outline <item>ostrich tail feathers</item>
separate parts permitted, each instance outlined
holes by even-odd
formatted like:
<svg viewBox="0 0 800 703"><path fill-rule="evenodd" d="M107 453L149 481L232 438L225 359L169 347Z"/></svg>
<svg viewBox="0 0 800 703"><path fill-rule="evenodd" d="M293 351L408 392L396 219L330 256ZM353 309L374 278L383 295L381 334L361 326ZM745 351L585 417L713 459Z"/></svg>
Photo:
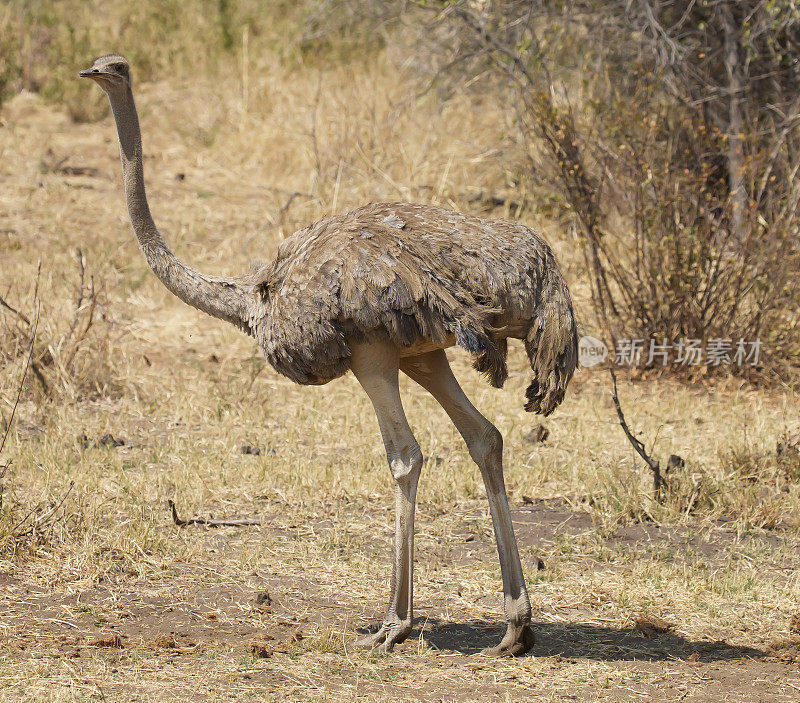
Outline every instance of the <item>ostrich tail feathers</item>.
<svg viewBox="0 0 800 703"><path fill-rule="evenodd" d="M533 319L526 335L525 346L533 373L533 378L526 391L526 399L525 410L546 416L552 413L564 398L566 388L577 365L577 330L570 295L562 280L557 282L543 301L540 313Z"/></svg>

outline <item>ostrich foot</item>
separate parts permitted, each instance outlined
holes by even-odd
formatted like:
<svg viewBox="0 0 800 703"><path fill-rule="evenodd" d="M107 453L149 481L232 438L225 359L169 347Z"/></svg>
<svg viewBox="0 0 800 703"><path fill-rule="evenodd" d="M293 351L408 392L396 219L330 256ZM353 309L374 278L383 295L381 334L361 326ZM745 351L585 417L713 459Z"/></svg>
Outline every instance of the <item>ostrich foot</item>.
<svg viewBox="0 0 800 703"><path fill-rule="evenodd" d="M501 642L497 645L483 650L481 654L494 657L516 657L524 655L531 650L535 643L535 637L533 632L528 624L518 625L509 624L507 631Z"/></svg>
<svg viewBox="0 0 800 703"><path fill-rule="evenodd" d="M411 622L395 621L397 622L384 622L376 632L369 634L355 642L355 647L365 649L377 649L382 652L391 652L394 646L402 642L408 637L412 630Z"/></svg>

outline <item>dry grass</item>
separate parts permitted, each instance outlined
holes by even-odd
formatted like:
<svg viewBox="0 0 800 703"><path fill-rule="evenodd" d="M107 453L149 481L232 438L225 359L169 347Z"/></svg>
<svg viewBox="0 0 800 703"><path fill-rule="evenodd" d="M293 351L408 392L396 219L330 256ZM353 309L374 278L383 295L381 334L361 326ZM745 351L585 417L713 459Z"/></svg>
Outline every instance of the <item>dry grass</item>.
<svg viewBox="0 0 800 703"><path fill-rule="evenodd" d="M43 329L68 329L75 302L75 248L80 247L104 296L105 321L85 347L80 368L59 377L61 392L47 396L30 380L4 455L12 460L4 491L30 506L58 498L74 480L62 533L20 554L7 549L0 563L0 687L6 700L233 700L422 699L797 700L800 676L787 660L790 616L800 610L797 555L798 481L774 456L777 441L797 428L797 396L751 389L739 383L690 387L667 382L620 384L621 398L630 422L662 458L673 452L687 459L664 506L652 504L648 477L616 424L605 375L580 371L542 446L524 439L534 420L521 410L526 367L515 349L508 386L499 392L484 385L458 351L451 354L468 394L506 436L506 471L540 638L536 657L499 662L464 656L497 637L502 613L499 573L482 486L456 431L433 401L404 380L407 412L427 459L420 488L416 577L419 623L414 637L389 658L351 651L354 629L378 618L387 592L391 527L390 483L372 410L352 377L318 388L299 388L267 369L251 341L173 300L147 270L125 221L112 123L79 124L28 94L3 106L0 140L2 295L24 304L42 257ZM239 79L138 85L153 214L176 253L206 272L233 273L272 255L281 239L311 219L371 200L404 198L479 210L472 193L504 191L511 180L497 132L505 117L458 96L441 106L431 96L414 101L398 67L401 56L388 50L368 66L302 70L291 74L276 61L251 74L246 106ZM265 521L260 529L176 529L165 506L173 497L183 514L257 515ZM0 389L4 417L14 396L22 358L4 349ZM649 638L634 623L647 613L677 625ZM550 233L577 291L571 241ZM249 650L256 633L272 635L272 655L257 659ZM276 604L258 607L252 597L266 588ZM96 442L108 432L126 441L120 448ZM63 165L86 172L41 168L65 158ZM263 450L258 456L240 454L244 443ZM702 476L698 497L688 506L690 490ZM515 214L535 223L531 209Z"/></svg>

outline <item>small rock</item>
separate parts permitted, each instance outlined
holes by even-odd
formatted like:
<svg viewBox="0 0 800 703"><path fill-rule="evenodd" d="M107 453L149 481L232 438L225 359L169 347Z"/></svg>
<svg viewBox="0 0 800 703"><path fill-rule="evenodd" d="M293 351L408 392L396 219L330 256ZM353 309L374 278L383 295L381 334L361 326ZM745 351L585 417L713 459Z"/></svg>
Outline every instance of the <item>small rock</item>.
<svg viewBox="0 0 800 703"><path fill-rule="evenodd" d="M546 441L549 435L549 429L543 425L539 424L527 433L524 435L524 439L529 442L534 444L538 443L542 443Z"/></svg>
<svg viewBox="0 0 800 703"><path fill-rule="evenodd" d="M254 601L255 605L260 606L270 606L274 604L274 602L269 592L267 591L263 591L256 594Z"/></svg>
<svg viewBox="0 0 800 703"><path fill-rule="evenodd" d="M257 456L261 454L261 449L257 447L253 447L249 445L242 445L240 450L242 454L247 455L253 455Z"/></svg>
<svg viewBox="0 0 800 703"><path fill-rule="evenodd" d="M675 469L679 469L684 468L685 464L685 460L680 456L675 454L671 454L668 458L665 471L668 472Z"/></svg>
<svg viewBox="0 0 800 703"><path fill-rule="evenodd" d="M102 446L115 448L118 447L123 446L127 443L124 440L115 438L112 434L108 433L103 435L97 443L98 446Z"/></svg>
<svg viewBox="0 0 800 703"><path fill-rule="evenodd" d="M124 446L126 445L125 440L115 438L112 434L106 432L100 439L93 441L88 438L86 434L81 434L78 438L79 445L84 449L88 449L92 447L103 447L114 448Z"/></svg>
<svg viewBox="0 0 800 703"><path fill-rule="evenodd" d="M176 181L184 181L185 179L185 174L181 172L177 173L176 173L174 177Z"/></svg>
<svg viewBox="0 0 800 703"><path fill-rule="evenodd" d="M532 560L533 565L537 571L545 570L545 562L539 556L534 556Z"/></svg>
<svg viewBox="0 0 800 703"><path fill-rule="evenodd" d="M657 635L672 631L676 625L654 615L643 615L635 619L634 628L646 637L652 638Z"/></svg>

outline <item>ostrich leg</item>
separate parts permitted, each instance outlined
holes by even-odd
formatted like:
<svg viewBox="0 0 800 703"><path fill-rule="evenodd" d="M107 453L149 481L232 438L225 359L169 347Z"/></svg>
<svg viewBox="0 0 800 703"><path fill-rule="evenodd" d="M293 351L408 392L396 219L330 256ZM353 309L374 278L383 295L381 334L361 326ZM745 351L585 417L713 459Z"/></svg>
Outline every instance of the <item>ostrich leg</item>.
<svg viewBox="0 0 800 703"><path fill-rule="evenodd" d="M445 410L464 439L472 458L480 469L485 484L493 522L502 574L505 611L508 621L506 634L497 646L485 650L484 654L519 656L530 650L534 643L534 637L529 625L531 620L531 609L509 510L503 475L502 460L502 437L498 430L475 408L466 396L454 376L444 351L439 350L401 360L401 370L431 393Z"/></svg>
<svg viewBox="0 0 800 703"><path fill-rule="evenodd" d="M422 454L408 424L402 405L398 386L399 352L396 346L389 344L352 345L351 369L373 404L386 450L388 462L395 484L396 518L395 531L395 548L389 607L380 629L357 642L357 646L370 648L380 646L382 650L388 651L407 638L412 629L413 607L413 538L416 489L422 465Z"/></svg>

